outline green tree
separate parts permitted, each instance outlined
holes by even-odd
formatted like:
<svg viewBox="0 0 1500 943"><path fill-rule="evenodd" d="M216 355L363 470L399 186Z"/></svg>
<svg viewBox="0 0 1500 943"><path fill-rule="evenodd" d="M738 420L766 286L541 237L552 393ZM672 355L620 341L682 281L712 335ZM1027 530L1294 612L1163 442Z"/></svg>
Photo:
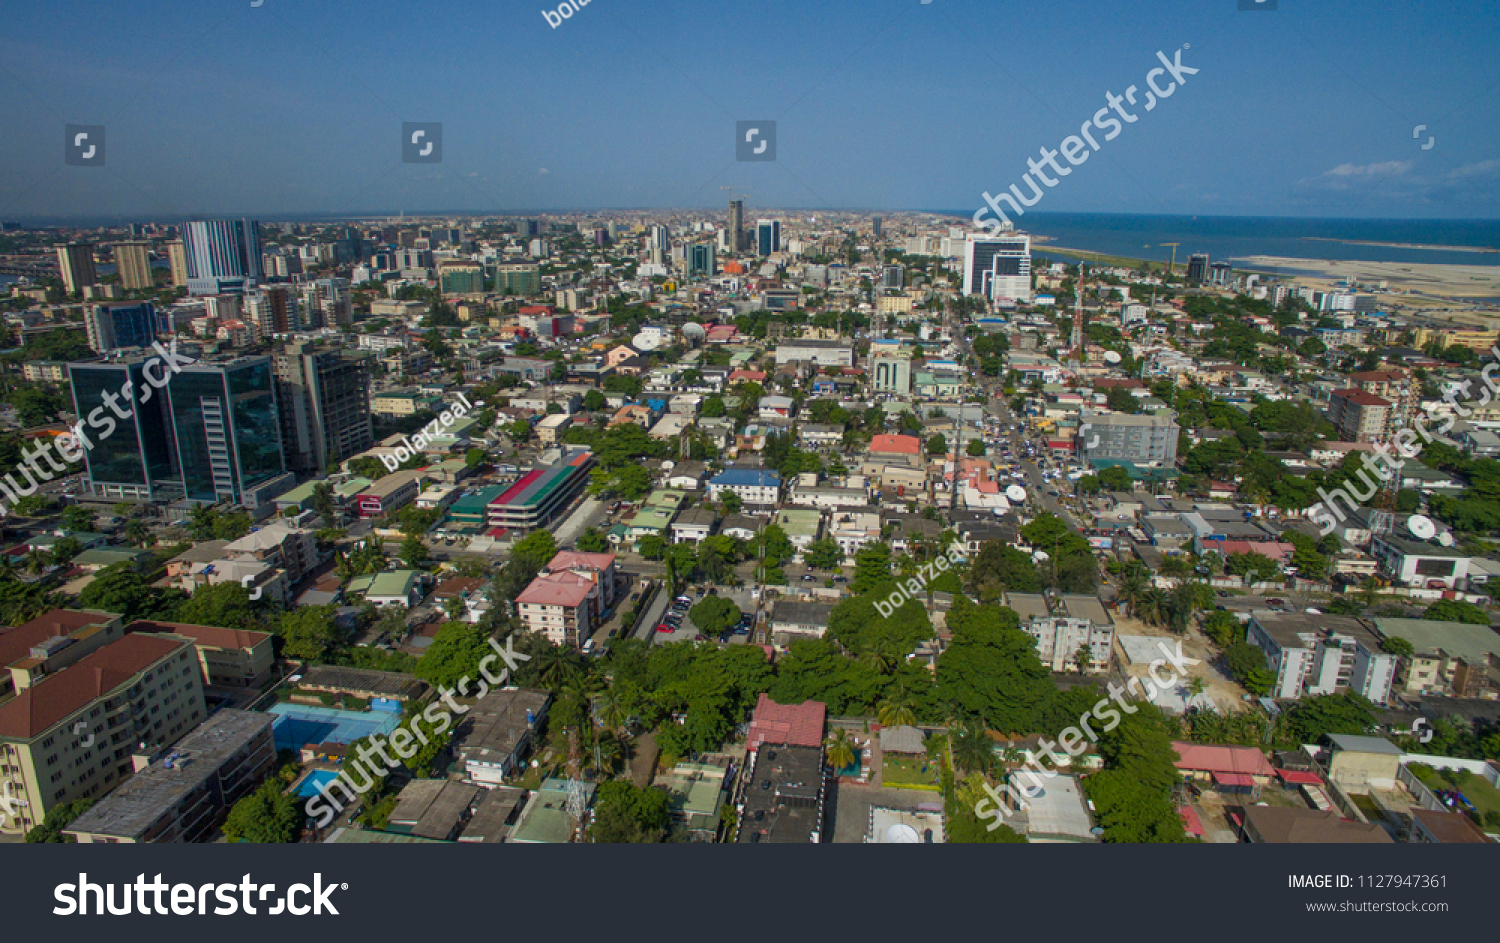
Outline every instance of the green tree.
<svg viewBox="0 0 1500 943"><path fill-rule="evenodd" d="M738 622L742 614L738 606L726 597L712 595L706 597L694 605L689 611L689 616L695 626L707 635L716 636L722 633Z"/></svg>
<svg viewBox="0 0 1500 943"><path fill-rule="evenodd" d="M281 615L276 633L281 639L281 654L285 657L315 662L323 661L326 655L342 641L341 634L336 625L337 606L332 603L321 606L303 606L288 610Z"/></svg>
<svg viewBox="0 0 1500 943"><path fill-rule="evenodd" d="M948 450L948 444L945 436L939 434L935 434L927 440L925 447L926 454L930 456L936 456L945 455Z"/></svg>
<svg viewBox="0 0 1500 943"><path fill-rule="evenodd" d="M456 622L450 622L443 626L436 634L425 652L418 661L413 673L435 687L452 689L464 678L470 679L470 692L476 692L480 679L479 662L493 650L488 643L490 629L478 625Z"/></svg>
<svg viewBox="0 0 1500 943"><path fill-rule="evenodd" d="M189 597L179 604L174 615L175 621L187 624L213 626L225 628L242 628L258 625L259 619L247 587L237 582L225 582L200 587Z"/></svg>
<svg viewBox="0 0 1500 943"><path fill-rule="evenodd" d="M835 569L842 563L845 554L838 542L831 538L825 538L809 543L803 554L804 563L810 568L828 571Z"/></svg>
<svg viewBox="0 0 1500 943"><path fill-rule="evenodd" d="M876 542L865 544L855 555L855 573L852 585L853 592L862 595L892 580L890 549L886 544Z"/></svg>
<svg viewBox="0 0 1500 943"><path fill-rule="evenodd" d="M65 836L63 832L72 822L91 807L96 800L92 799L80 799L55 806L46 813L42 822L27 831L23 840L27 843L71 843L75 840L70 836Z"/></svg>
<svg viewBox="0 0 1500 943"><path fill-rule="evenodd" d="M585 393L582 401L582 405L585 410L592 412L604 409L607 405L607 400L603 393L596 389L590 389Z"/></svg>
<svg viewBox="0 0 1500 943"><path fill-rule="evenodd" d="M576 540L576 546L580 552L591 553L603 553L608 551L609 547L607 539L594 528L590 528Z"/></svg>
<svg viewBox="0 0 1500 943"><path fill-rule="evenodd" d="M415 569L420 567L427 557L428 553L427 547L420 537L413 535L405 537L400 547L399 554L400 558L407 567Z"/></svg>
<svg viewBox="0 0 1500 943"><path fill-rule="evenodd" d="M1269 695L1277 677L1267 665L1264 653L1260 648L1246 641L1237 641L1225 648L1224 653L1225 663L1233 677L1250 693L1257 696Z"/></svg>
<svg viewBox="0 0 1500 943"><path fill-rule="evenodd" d="M970 439L966 449L967 454L972 457L984 457L987 453L987 449L982 439Z"/></svg>
<svg viewBox="0 0 1500 943"><path fill-rule="evenodd" d="M590 838L597 843L656 843L662 841L670 826L671 798L665 790L656 788L640 788L629 782L604 782L597 787L594 814L589 827Z"/></svg>
<svg viewBox="0 0 1500 943"><path fill-rule="evenodd" d="M233 842L266 843L293 843L297 841L302 820L302 812L295 797L284 792L280 778L272 778L250 794L239 800L231 809L223 828L224 836Z"/></svg>
<svg viewBox="0 0 1500 943"><path fill-rule="evenodd" d="M834 731L832 736L828 737L824 742L825 758L828 767L836 771L846 769L852 766L858 758L854 745L847 730L841 728Z"/></svg>
<svg viewBox="0 0 1500 943"><path fill-rule="evenodd" d="M1423 619L1433 621L1441 621L1458 622L1477 625L1489 625L1491 620L1487 612L1475 604L1462 600L1443 599L1435 602L1423 612Z"/></svg>
<svg viewBox="0 0 1500 943"><path fill-rule="evenodd" d="M91 532L96 525L94 512L79 505L70 505L63 510L60 521L64 529L75 532Z"/></svg>

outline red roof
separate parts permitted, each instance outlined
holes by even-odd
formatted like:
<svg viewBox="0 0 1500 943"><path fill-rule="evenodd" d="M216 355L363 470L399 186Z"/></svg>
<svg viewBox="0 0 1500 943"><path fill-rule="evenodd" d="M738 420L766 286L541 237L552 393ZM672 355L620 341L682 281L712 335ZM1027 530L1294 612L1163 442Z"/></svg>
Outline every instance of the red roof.
<svg viewBox="0 0 1500 943"><path fill-rule="evenodd" d="M192 643L145 634L131 634L88 655L72 666L43 679L0 706L0 736L28 741L94 701L131 682L134 677L151 665Z"/></svg>
<svg viewBox="0 0 1500 943"><path fill-rule="evenodd" d="M1389 407L1393 405L1387 400L1374 394L1358 389L1335 390L1331 396L1342 398L1356 405L1374 407Z"/></svg>
<svg viewBox="0 0 1500 943"><path fill-rule="evenodd" d="M1200 819L1193 807L1186 805L1180 805L1177 810L1183 821L1184 827L1189 834L1200 837L1206 834Z"/></svg>
<svg viewBox="0 0 1500 943"><path fill-rule="evenodd" d="M820 748L823 740L826 708L822 702L808 700L798 705L783 705L773 701L763 692L759 696L747 738L747 751L755 751L764 743Z"/></svg>
<svg viewBox="0 0 1500 943"><path fill-rule="evenodd" d="M916 437L896 434L880 434L873 436L868 450L872 453L885 453L915 455L920 454L921 441Z"/></svg>
<svg viewBox="0 0 1500 943"><path fill-rule="evenodd" d="M1248 747L1206 745L1186 742L1173 742L1172 746L1181 758L1175 765L1178 769L1216 773L1243 773L1255 776L1271 776L1276 773L1259 749Z"/></svg>
<svg viewBox="0 0 1500 943"><path fill-rule="evenodd" d="M1297 771L1278 769L1277 774L1283 781L1289 784L1298 784L1321 785L1323 780L1317 774L1310 772Z"/></svg>
<svg viewBox="0 0 1500 943"><path fill-rule="evenodd" d="M1212 775L1213 781L1217 784L1223 786L1254 786L1254 780L1251 775L1240 773L1227 773L1215 771Z"/></svg>

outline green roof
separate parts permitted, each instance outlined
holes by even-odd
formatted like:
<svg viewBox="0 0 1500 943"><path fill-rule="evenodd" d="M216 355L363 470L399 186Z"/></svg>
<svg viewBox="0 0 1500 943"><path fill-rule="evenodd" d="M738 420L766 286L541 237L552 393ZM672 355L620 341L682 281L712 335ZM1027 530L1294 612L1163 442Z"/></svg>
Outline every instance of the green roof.
<svg viewBox="0 0 1500 943"><path fill-rule="evenodd" d="M409 594L420 572L413 570L397 570L371 575L355 577L349 582L348 591L352 594L383 596L405 596Z"/></svg>

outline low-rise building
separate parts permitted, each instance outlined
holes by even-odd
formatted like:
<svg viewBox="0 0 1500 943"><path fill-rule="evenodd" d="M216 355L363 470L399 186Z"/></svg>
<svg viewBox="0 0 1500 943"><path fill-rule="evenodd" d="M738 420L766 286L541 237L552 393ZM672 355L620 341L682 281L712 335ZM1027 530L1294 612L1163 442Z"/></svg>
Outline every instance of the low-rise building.
<svg viewBox="0 0 1500 943"><path fill-rule="evenodd" d="M275 768L277 754L269 714L222 708L71 823L64 832L79 843L157 843L198 842L210 839L234 803L255 789Z"/></svg>
<svg viewBox="0 0 1500 943"><path fill-rule="evenodd" d="M270 679L274 666L274 636L269 633L250 630L142 620L127 625L126 631L176 635L190 639L194 645L206 685L257 689Z"/></svg>
<svg viewBox="0 0 1500 943"><path fill-rule="evenodd" d="M711 500L718 501L726 490L735 493L745 505L764 507L773 506L778 502L781 489L781 476L773 470L732 468L709 480L708 493Z"/></svg>
<svg viewBox="0 0 1500 943"><path fill-rule="evenodd" d="M550 692L523 688L504 688L492 691L475 703L458 723L454 736L454 742L468 782L486 786L498 785L520 768L543 726L552 698Z"/></svg>
<svg viewBox="0 0 1500 943"><path fill-rule="evenodd" d="M1277 698L1295 700L1307 696L1353 691L1378 704L1387 704L1395 677L1396 657L1382 651L1378 637L1362 621L1350 617L1254 610L1247 628L1247 640L1265 653L1270 669L1277 675L1272 694Z"/></svg>

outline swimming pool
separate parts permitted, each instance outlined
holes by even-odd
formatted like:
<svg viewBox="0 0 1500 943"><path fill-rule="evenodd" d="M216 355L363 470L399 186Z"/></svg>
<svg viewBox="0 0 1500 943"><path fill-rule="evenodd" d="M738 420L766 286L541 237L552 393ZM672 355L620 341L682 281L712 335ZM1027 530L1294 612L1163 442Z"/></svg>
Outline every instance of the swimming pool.
<svg viewBox="0 0 1500 943"><path fill-rule="evenodd" d="M313 770L304 777L297 790L297 796L305 798L309 798L319 794L320 788L338 777L339 772L331 770Z"/></svg>

